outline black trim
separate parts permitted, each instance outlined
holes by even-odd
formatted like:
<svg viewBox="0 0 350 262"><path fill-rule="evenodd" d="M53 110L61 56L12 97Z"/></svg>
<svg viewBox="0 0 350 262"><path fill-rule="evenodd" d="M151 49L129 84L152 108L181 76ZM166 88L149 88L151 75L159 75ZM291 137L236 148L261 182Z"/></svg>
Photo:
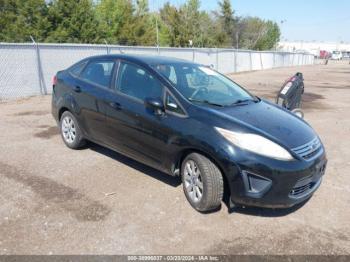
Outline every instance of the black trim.
<svg viewBox="0 0 350 262"><path fill-rule="evenodd" d="M165 113L184 118L187 118L188 116L187 112L175 96L168 90L165 93L163 101L165 110ZM183 114L172 111L167 109L167 95L168 95L173 98L178 105L181 109L183 112Z"/></svg>
<svg viewBox="0 0 350 262"><path fill-rule="evenodd" d="M242 171L242 176L246 193L247 196L254 198L260 198L271 188L272 184L272 180L268 178L256 174L249 171ZM255 179L254 180L257 184L261 183L262 189L259 191L254 191L252 188L251 179Z"/></svg>

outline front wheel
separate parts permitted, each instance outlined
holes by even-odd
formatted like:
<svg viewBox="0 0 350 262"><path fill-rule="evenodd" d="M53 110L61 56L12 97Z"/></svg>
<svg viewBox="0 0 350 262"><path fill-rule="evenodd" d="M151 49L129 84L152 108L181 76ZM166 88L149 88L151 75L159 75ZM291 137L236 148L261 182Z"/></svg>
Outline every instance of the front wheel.
<svg viewBox="0 0 350 262"><path fill-rule="evenodd" d="M71 112L67 111L66 111L62 114L60 122L60 129L62 138L65 143L69 148L74 149L78 149L82 147L85 143L85 141L82 135L82 133L79 127L77 119L74 116Z"/></svg>
<svg viewBox="0 0 350 262"><path fill-rule="evenodd" d="M181 171L183 189L187 199L193 207L197 210L201 212L209 211L217 208L220 206L223 196L224 187L223 182L223 178L221 172L217 166L209 159L201 154L195 153L190 153L184 160L182 164Z"/></svg>

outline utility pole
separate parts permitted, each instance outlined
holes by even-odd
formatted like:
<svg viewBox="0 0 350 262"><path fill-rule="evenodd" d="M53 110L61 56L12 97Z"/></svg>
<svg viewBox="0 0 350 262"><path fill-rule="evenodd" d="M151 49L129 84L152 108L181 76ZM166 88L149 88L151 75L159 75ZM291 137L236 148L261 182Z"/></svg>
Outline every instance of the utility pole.
<svg viewBox="0 0 350 262"><path fill-rule="evenodd" d="M159 4L158 0L157 1L157 7L156 22L156 35L157 51L159 56L160 51L159 46L159 36L158 21L158 16L159 8Z"/></svg>
<svg viewBox="0 0 350 262"><path fill-rule="evenodd" d="M159 55L159 34L157 16L156 19L156 39L157 45L158 53Z"/></svg>
<svg viewBox="0 0 350 262"><path fill-rule="evenodd" d="M288 21L286 19L282 19L280 22L280 33L281 37L280 42L282 40L283 42L282 29L283 25ZM276 43L275 47L275 51L277 51L277 47L278 43Z"/></svg>

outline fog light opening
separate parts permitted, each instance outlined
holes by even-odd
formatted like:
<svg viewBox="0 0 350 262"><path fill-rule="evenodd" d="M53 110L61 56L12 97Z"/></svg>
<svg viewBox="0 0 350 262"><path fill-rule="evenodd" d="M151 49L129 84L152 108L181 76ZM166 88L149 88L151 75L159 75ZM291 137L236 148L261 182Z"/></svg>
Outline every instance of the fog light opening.
<svg viewBox="0 0 350 262"><path fill-rule="evenodd" d="M253 197L260 197L269 190L272 184L271 180L262 176L251 173L252 172L243 171L242 174L243 180L244 182L247 195Z"/></svg>

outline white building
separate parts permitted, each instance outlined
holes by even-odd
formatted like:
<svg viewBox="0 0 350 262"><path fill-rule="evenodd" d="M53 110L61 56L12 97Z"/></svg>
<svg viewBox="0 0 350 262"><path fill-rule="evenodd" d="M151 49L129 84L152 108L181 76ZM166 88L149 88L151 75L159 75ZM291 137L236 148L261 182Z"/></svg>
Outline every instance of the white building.
<svg viewBox="0 0 350 262"><path fill-rule="evenodd" d="M323 50L330 52L335 51L345 51L350 52L350 43L340 42L316 42L296 41L292 42L288 41L280 41L277 49L290 52L297 51L306 51L311 53L317 56L321 53L319 52Z"/></svg>

